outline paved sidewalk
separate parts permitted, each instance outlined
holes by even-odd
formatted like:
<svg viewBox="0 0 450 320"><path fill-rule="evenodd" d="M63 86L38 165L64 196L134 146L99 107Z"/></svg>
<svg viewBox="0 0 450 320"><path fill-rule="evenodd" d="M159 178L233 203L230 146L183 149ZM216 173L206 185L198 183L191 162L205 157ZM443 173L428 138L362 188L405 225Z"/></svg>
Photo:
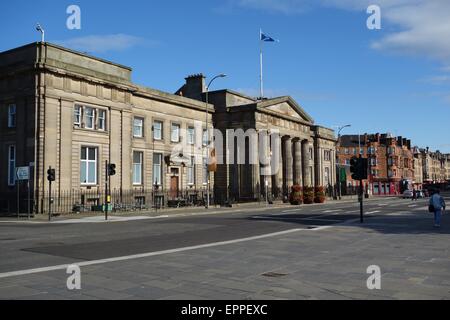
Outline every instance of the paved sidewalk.
<svg viewBox="0 0 450 320"><path fill-rule="evenodd" d="M363 225L348 222L340 225L311 230L301 229L279 235L214 246L167 252L145 257L106 262L82 267L82 290L70 292L66 287L67 273L62 269L53 271L3 278L0 282L0 299L186 299L237 299L241 300L262 299L450 299L450 220L448 215L443 216L443 228L434 229L429 215L417 212L407 213L394 211L391 215L370 217ZM369 290L366 285L368 277L367 268L375 264L381 268L381 290Z"/></svg>
<svg viewBox="0 0 450 320"><path fill-rule="evenodd" d="M201 207L167 208L168 209L135 211L129 212L108 212L108 222L118 222L138 220L161 218L181 216L206 215L211 215L225 213L235 213L244 211L248 212L288 208L292 208L299 207L278 201L270 206L263 202L243 203L236 204L231 208L216 206L211 206L209 210ZM70 214L53 217L51 223L100 223L105 222L105 212L89 213ZM39 214L29 220L24 215L19 219L16 217L0 218L0 223L4 222L21 223L48 223L48 215L44 214ZM336 204L342 204L356 202L358 199L343 199L341 200L329 200L322 204L318 203L305 205L305 203L300 207L307 207L324 206ZM392 197L372 197L363 201L389 201L395 199Z"/></svg>

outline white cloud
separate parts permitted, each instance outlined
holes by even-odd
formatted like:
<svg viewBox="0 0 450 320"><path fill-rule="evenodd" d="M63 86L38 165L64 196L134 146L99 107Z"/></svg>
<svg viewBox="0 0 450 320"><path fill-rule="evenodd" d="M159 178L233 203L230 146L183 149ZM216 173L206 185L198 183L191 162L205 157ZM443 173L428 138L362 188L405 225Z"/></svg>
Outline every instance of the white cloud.
<svg viewBox="0 0 450 320"><path fill-rule="evenodd" d="M420 78L420 82L436 85L450 84L450 75L437 75L435 76L431 76L421 79Z"/></svg>
<svg viewBox="0 0 450 320"><path fill-rule="evenodd" d="M79 51L90 53L104 53L110 51L121 51L129 49L138 45L150 43L144 39L135 36L124 34L112 34L108 35L93 35L81 37L73 38L65 40L59 41L54 42L66 47Z"/></svg>
<svg viewBox="0 0 450 320"><path fill-rule="evenodd" d="M450 0L445 0L229 0L239 7L262 10L276 14L300 14L309 9L320 7L341 9L360 12L365 15L367 7L372 4L377 4L381 7L383 29L379 33L381 38L371 43L371 48L406 55L414 55L423 56L442 62L445 70L450 70Z"/></svg>

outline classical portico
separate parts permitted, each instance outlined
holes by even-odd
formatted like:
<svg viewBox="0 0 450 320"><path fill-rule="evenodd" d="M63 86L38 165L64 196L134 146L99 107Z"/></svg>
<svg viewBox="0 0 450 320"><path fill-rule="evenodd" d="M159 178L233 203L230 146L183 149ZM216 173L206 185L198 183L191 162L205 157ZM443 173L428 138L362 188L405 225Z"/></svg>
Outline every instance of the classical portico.
<svg viewBox="0 0 450 320"><path fill-rule="evenodd" d="M295 184L302 187L327 186L335 184L335 146L336 140L333 130L315 125L313 120L295 100L288 96L269 99L255 99L231 90L209 91L209 102L215 106L214 125L225 137L223 150L218 150L218 158L223 160L215 173L215 194L221 199L229 199L237 201L251 201L262 198L268 190L271 199L286 199L290 193L291 187ZM199 87L196 82L196 76L188 78L183 90L184 95L204 100L204 94L197 92ZM227 130L242 130L246 133L245 138L244 150L236 150L231 160L229 156L230 149L236 148L238 137L226 135ZM245 163L236 163L236 153L245 154ZM256 152L256 162L252 152ZM252 130L255 135L250 138Z"/></svg>

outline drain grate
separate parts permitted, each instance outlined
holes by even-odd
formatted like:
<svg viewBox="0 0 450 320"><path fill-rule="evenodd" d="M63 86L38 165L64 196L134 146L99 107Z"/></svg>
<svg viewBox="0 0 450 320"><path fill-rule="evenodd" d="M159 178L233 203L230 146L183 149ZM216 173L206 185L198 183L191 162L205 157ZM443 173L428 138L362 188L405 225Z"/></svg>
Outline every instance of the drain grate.
<svg viewBox="0 0 450 320"><path fill-rule="evenodd" d="M280 273L272 272L268 272L263 274L262 275L262 276L267 277L283 277L288 275L289 274Z"/></svg>

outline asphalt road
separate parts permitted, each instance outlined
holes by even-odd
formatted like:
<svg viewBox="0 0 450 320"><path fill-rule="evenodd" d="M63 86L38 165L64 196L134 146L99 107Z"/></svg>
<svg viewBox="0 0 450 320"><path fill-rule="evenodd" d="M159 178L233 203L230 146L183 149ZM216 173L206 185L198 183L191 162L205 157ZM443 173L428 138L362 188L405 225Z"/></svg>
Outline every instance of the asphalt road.
<svg viewBox="0 0 450 320"><path fill-rule="evenodd" d="M310 229L357 221L359 217L359 204L355 202L351 203L333 203L315 206L287 206L281 209L267 208L254 212L226 212L218 214L177 217L109 223L73 223L69 224L59 223L0 223L0 273L65 264L131 255L239 239L299 228ZM366 221L384 215L413 211L426 213L426 200L413 201L394 198L384 198L365 202Z"/></svg>

